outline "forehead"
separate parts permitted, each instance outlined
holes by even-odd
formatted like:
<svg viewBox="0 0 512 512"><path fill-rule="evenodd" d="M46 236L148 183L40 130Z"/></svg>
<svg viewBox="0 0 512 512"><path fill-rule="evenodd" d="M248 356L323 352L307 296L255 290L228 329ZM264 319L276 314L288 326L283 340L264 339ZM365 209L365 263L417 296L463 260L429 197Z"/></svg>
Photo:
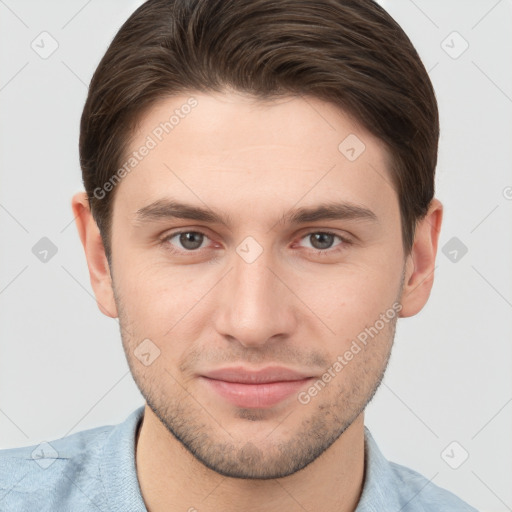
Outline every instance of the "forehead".
<svg viewBox="0 0 512 512"><path fill-rule="evenodd" d="M242 211L248 214L248 205L253 205L252 220L259 211L278 214L296 204L307 206L316 202L340 200L363 206L371 204L377 209L396 208L398 204L389 169L389 155L384 143L364 129L352 118L333 105L312 97L294 96L262 101L251 96L235 93L203 93L193 92L160 100L141 117L122 165L126 171L118 185L115 208L131 219L138 210L154 201L170 196L217 209L236 216Z"/></svg>

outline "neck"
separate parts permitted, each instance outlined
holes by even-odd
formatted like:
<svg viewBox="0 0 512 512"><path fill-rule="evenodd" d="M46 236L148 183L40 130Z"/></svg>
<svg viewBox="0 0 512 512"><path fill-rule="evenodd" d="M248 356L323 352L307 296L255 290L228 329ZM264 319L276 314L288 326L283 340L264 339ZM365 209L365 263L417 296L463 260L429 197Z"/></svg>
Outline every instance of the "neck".
<svg viewBox="0 0 512 512"><path fill-rule="evenodd" d="M243 511L264 512L317 510L320 504L324 512L352 512L356 509L362 490L364 478L364 413L360 414L335 443L313 462L293 475L277 479L261 480L242 479L226 477L206 467L191 454L165 427L146 404L142 425L138 430L136 444L136 461L137 475L143 498L148 512L212 512L220 510L227 512Z"/></svg>

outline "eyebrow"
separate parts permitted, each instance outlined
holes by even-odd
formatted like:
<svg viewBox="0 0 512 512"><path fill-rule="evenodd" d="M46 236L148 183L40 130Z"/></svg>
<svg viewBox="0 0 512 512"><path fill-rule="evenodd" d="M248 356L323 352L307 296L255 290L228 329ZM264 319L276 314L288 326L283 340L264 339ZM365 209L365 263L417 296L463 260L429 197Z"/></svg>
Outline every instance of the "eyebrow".
<svg viewBox="0 0 512 512"><path fill-rule="evenodd" d="M162 220L170 220L175 218L192 220L214 224L219 224L229 228L232 223L232 217L211 209L184 203L171 199L159 199L150 204L139 209L135 212L134 223L139 225ZM376 214L368 208L347 202L328 202L310 207L302 207L287 211L275 224L286 224L295 225L325 220L364 220L376 222L378 220Z"/></svg>

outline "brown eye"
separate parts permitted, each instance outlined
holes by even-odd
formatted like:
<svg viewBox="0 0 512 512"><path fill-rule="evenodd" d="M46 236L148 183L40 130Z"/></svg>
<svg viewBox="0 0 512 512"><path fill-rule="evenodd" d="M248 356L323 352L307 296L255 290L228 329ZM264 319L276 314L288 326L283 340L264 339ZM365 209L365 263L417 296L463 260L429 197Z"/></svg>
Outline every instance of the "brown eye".
<svg viewBox="0 0 512 512"><path fill-rule="evenodd" d="M319 249L328 249L332 246L335 236L331 234L327 233L320 232L318 233L310 234L310 239L314 248Z"/></svg>
<svg viewBox="0 0 512 512"><path fill-rule="evenodd" d="M310 241L310 248L318 251L333 252L329 250L333 247L343 246L344 244L349 242L342 237L334 233L323 231L319 231L306 234L302 239ZM336 238L342 242L335 245L334 244Z"/></svg>
<svg viewBox="0 0 512 512"><path fill-rule="evenodd" d="M194 251L200 248L207 237L203 233L195 231L186 231L174 233L164 238L163 242L171 244L173 250L188 252L186 251ZM171 239L177 238L178 244L171 243Z"/></svg>

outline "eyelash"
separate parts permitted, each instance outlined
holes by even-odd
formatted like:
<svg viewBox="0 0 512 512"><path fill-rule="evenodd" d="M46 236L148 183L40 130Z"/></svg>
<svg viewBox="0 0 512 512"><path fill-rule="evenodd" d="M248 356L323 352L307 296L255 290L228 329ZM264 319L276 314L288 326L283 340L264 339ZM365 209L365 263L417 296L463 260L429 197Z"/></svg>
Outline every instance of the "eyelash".
<svg viewBox="0 0 512 512"><path fill-rule="evenodd" d="M323 234L330 235L339 239L342 243L338 244L335 249L309 249L309 251L317 255L334 254L342 250L344 246L352 244L351 240L331 231L325 230L319 230L315 231L311 231L303 235L300 239L301 240L315 234ZM170 240L178 235L185 233L191 233L203 235L204 237L209 239L208 235L207 235L201 231L195 230L184 230L178 231L166 235L161 240L161 244L165 246L165 249L174 254L199 253L202 249L188 250L181 250L175 249L172 245L168 243Z"/></svg>

